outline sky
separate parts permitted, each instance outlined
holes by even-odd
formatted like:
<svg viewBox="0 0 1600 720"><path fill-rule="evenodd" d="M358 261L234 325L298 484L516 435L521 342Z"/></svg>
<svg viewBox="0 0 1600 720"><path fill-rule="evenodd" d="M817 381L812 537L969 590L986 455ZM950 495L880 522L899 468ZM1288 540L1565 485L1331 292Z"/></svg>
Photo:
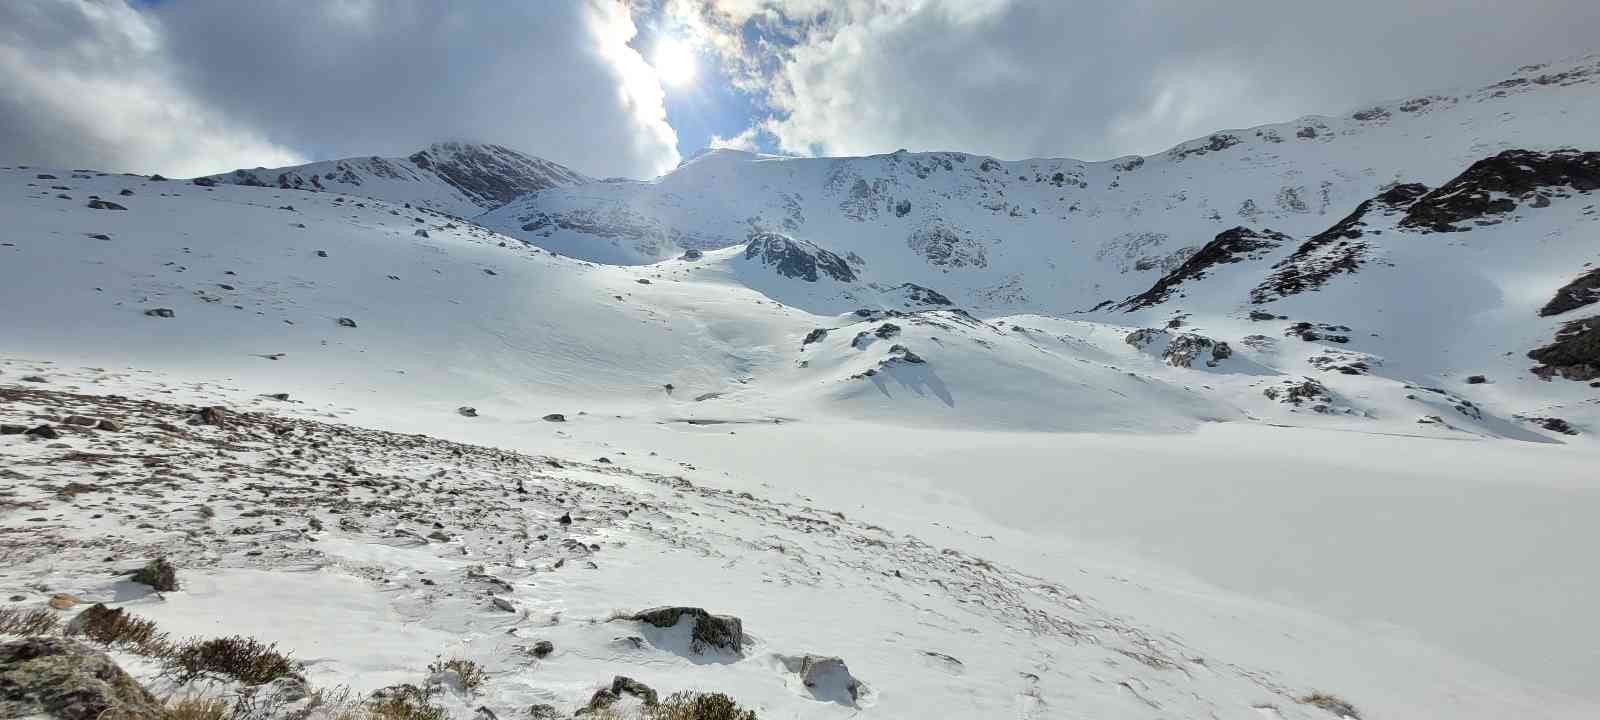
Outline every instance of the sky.
<svg viewBox="0 0 1600 720"><path fill-rule="evenodd" d="M1600 51L1600 2L1582 0L1346 0L1336 3L1287 0L641 0L5 0L0 3L0 163L191 175L353 156L409 154L439 140L493 142L565 164L591 176L655 177L708 146L793 155L857 155L907 150L957 150L1005 158L1060 157L1094 160L1155 152L1213 131L1348 111L1363 104L1497 81L1518 67Z"/></svg>

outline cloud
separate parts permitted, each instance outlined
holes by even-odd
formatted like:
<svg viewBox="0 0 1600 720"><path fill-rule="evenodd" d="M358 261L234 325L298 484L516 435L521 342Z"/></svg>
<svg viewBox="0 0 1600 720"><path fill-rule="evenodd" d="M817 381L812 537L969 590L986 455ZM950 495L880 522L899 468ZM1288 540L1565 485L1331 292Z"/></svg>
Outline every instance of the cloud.
<svg viewBox="0 0 1600 720"><path fill-rule="evenodd" d="M1587 52L1600 36L1600 12L1591 0L1538 0L1510 8L1497 0L1348 0L1338 3L1284 3L1277 0L1235 0L1219 4L1169 0L806 0L713 0L707 5L677 0L671 5L684 24L708 35L707 46L722 51L742 87L761 89L780 148L799 153L864 154L895 150L967 150L1008 158L1059 156L1103 159L1131 153L1148 154L1214 130L1290 120L1304 114L1338 114L1368 103L1461 85L1486 85L1522 65Z"/></svg>
<svg viewBox="0 0 1600 720"><path fill-rule="evenodd" d="M235 124L191 97L173 78L161 50L160 30L148 18L120 3L38 2L16 0L0 3L0 160L10 163L164 173L180 176L196 175L239 164L290 164L303 161L295 152L266 141L260 134Z"/></svg>
<svg viewBox="0 0 1600 720"><path fill-rule="evenodd" d="M636 31L628 8L612 0L512 3L447 3L430 0L257 0L249 2L173 0L135 11L119 0L6 0L0 8L0 68L0 152L7 158L29 156L36 162L209 173L239 166L284 164L298 158L409 154L433 141L451 139L499 143L597 175L653 176L677 164L676 135L666 119L662 90L651 67L627 44Z"/></svg>

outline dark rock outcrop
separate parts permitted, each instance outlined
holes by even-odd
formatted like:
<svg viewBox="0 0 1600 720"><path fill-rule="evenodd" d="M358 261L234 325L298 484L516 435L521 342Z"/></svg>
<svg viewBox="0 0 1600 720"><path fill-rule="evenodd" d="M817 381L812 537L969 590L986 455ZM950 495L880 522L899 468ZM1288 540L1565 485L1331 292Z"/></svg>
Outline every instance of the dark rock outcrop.
<svg viewBox="0 0 1600 720"><path fill-rule="evenodd" d="M1419 184L1401 184L1393 187L1373 198L1363 202L1350 214L1327 230L1308 239L1289 256L1273 266L1274 271L1259 285L1250 292L1251 303L1260 304L1321 287L1337 274L1356 272L1365 261L1370 248L1362 239L1365 234L1366 218L1372 212L1393 213L1408 206L1428 192L1426 186Z"/></svg>
<svg viewBox="0 0 1600 720"><path fill-rule="evenodd" d="M672 628L684 617L691 618L694 624L691 634L691 649L698 654L708 647L721 649L741 653L743 641L742 622L739 618L729 615L714 615L700 607L663 606L642 611L632 615L631 619L660 628Z"/></svg>
<svg viewBox="0 0 1600 720"><path fill-rule="evenodd" d="M119 210L124 211L128 208L117 203L99 199L92 199L87 206L92 209L107 210Z"/></svg>
<svg viewBox="0 0 1600 720"><path fill-rule="evenodd" d="M0 718L47 717L62 720L99 720L104 717L122 720L156 720L162 717L161 703L105 654L88 645L64 638L33 637L0 645Z"/></svg>
<svg viewBox="0 0 1600 720"><path fill-rule="evenodd" d="M1527 356L1540 364L1531 371L1546 379L1558 376L1571 380L1586 381L1600 378L1600 315L1567 322L1562 325L1551 343L1528 352Z"/></svg>
<svg viewBox="0 0 1600 720"><path fill-rule="evenodd" d="M1290 240L1289 236L1267 229L1257 232L1241 226L1220 233L1176 268L1160 279L1148 291L1129 298L1115 306L1129 312L1163 303L1186 281L1202 279L1208 270L1217 265L1235 263L1259 259Z"/></svg>
<svg viewBox="0 0 1600 720"><path fill-rule="evenodd" d="M1600 267L1585 273L1556 291L1553 298L1539 310L1538 314L1543 317L1556 315L1600 301Z"/></svg>
<svg viewBox="0 0 1600 720"><path fill-rule="evenodd" d="M1168 366L1190 368L1196 360L1209 351L1211 357L1203 362L1206 367L1215 367L1222 361L1232 356L1231 347L1226 343L1193 333L1174 333L1166 329L1147 328L1136 330L1125 337L1125 342L1139 349L1155 352L1153 345L1162 345L1158 352Z"/></svg>
<svg viewBox="0 0 1600 720"><path fill-rule="evenodd" d="M1548 194L1557 188L1569 187L1582 193L1600 189L1600 152L1581 152L1569 149L1552 152L1509 150L1475 163L1460 175L1419 199L1411 205L1399 225L1404 228L1413 228L1436 232L1456 232L1470 229L1456 224L1514 211L1521 202L1531 202L1537 206L1548 203Z"/></svg>
<svg viewBox="0 0 1600 720"><path fill-rule="evenodd" d="M752 233L746 245L745 258L758 261L775 270L779 275L816 283L821 275L825 275L839 282L855 282L856 273L843 258L812 243L771 232Z"/></svg>
<svg viewBox="0 0 1600 720"><path fill-rule="evenodd" d="M165 318L171 318L175 317L175 312L169 308L155 308L145 310L144 313L147 316Z"/></svg>
<svg viewBox="0 0 1600 720"><path fill-rule="evenodd" d="M134 582L144 584L158 591L164 592L177 591L179 587L175 567L164 558L158 558L150 562L133 574L130 579Z"/></svg>

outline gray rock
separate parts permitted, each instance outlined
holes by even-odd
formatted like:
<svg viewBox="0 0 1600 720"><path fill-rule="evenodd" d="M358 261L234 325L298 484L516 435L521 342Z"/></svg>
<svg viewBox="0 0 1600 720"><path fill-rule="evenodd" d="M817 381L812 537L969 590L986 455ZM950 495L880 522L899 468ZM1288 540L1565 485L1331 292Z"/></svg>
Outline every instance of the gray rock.
<svg viewBox="0 0 1600 720"><path fill-rule="evenodd" d="M541 640L534 645L531 651L534 656L541 659L546 657L553 653L554 649L553 642L546 640Z"/></svg>
<svg viewBox="0 0 1600 720"><path fill-rule="evenodd" d="M566 420L564 414L558 413L551 413L543 416L543 420L551 422L565 422Z"/></svg>
<svg viewBox="0 0 1600 720"><path fill-rule="evenodd" d="M175 312L169 308L152 308L144 311L144 315L148 316L164 318L171 318L175 317Z"/></svg>
<svg viewBox="0 0 1600 720"><path fill-rule="evenodd" d="M144 584L158 591L166 592L179 590L175 567L163 558L157 558L133 574L130 579L134 582Z"/></svg>
<svg viewBox="0 0 1600 720"><path fill-rule="evenodd" d="M691 650L701 654L708 646L738 653L742 651L742 621L737 617L729 615L713 615L701 607L663 606L642 611L633 615L631 619L660 628L672 628L687 616L693 620L694 626L691 632Z"/></svg>
<svg viewBox="0 0 1600 720"><path fill-rule="evenodd" d="M34 637L0 645L0 718L41 717L63 720L99 720L104 717L122 720L156 720L163 716L161 703L106 655L85 644L62 638Z"/></svg>
<svg viewBox="0 0 1600 720"><path fill-rule="evenodd" d="M96 425L98 421L94 418L80 415L69 415L62 419L62 423L72 425L91 427Z"/></svg>
<svg viewBox="0 0 1600 720"><path fill-rule="evenodd" d="M351 328L356 328L357 326L356 322L352 319L347 317L341 317L336 319L336 322L339 326Z"/></svg>
<svg viewBox="0 0 1600 720"><path fill-rule="evenodd" d="M87 206L92 209L109 210L120 210L124 211L128 208L117 203L112 202L100 199L94 199L89 202Z"/></svg>
<svg viewBox="0 0 1600 720"><path fill-rule="evenodd" d="M859 698L862 684L852 675L842 658L807 654L798 657L780 656L781 661L789 671L797 674L808 689L819 699L837 702L843 704L854 704Z"/></svg>
<svg viewBox="0 0 1600 720"><path fill-rule="evenodd" d="M110 419L101 419L96 423L95 428L103 431L116 432L122 431L124 427L120 422Z"/></svg>
<svg viewBox="0 0 1600 720"><path fill-rule="evenodd" d="M0 424L0 435L8 435L21 434L25 433L28 429L26 426L13 424Z"/></svg>
<svg viewBox="0 0 1600 720"><path fill-rule="evenodd" d="M478 413L475 408L468 406L463 406L458 408L457 413L465 417L477 417Z"/></svg>
<svg viewBox="0 0 1600 720"><path fill-rule="evenodd" d="M46 423L26 431L26 435L31 437L54 440L60 437L59 432L54 428Z"/></svg>

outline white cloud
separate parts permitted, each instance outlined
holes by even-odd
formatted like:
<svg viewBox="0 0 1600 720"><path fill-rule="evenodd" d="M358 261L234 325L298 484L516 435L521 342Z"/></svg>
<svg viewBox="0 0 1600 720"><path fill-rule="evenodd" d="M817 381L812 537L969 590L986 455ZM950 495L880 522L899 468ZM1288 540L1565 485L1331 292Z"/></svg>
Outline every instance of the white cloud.
<svg viewBox="0 0 1600 720"><path fill-rule="evenodd" d="M1283 3L1278 0L1236 0L1219 4L1169 0L830 0L714 0L708 5L676 0L669 6L725 53L742 87L763 91L774 121L767 125L787 152L862 154L908 149L966 150L1011 158L1063 155L1093 159L1154 152L1214 130L1289 120L1304 114L1344 112L1361 104L1464 84L1490 83L1521 65L1587 52L1600 34L1600 12L1592 0L1539 0L1510 9L1496 0L1350 0L1338 3ZM752 43L755 27L766 40Z"/></svg>
<svg viewBox="0 0 1600 720"><path fill-rule="evenodd" d="M435 140L452 139L500 143L598 175L652 176L677 165L676 136L666 119L662 89L648 63L626 44L636 32L628 8L612 0L514 3L446 3L429 0L260 0L246 3L174 0L134 11L121 0L4 0L0 13L0 160L188 173L215 172L237 166L278 165L305 158L407 154Z"/></svg>

